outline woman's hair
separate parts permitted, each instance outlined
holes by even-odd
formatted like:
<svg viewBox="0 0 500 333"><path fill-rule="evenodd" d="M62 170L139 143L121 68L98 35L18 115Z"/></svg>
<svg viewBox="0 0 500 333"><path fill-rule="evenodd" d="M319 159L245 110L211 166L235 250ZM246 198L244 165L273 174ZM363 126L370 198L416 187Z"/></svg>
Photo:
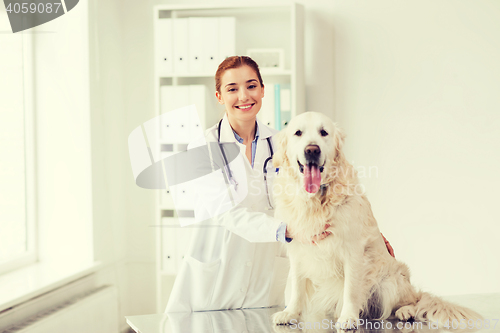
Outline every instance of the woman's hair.
<svg viewBox="0 0 500 333"><path fill-rule="evenodd" d="M219 65L215 75L215 87L217 92L221 93L220 89L221 85L221 78L225 71L231 69L238 68L246 65L250 67L255 71L260 82L261 86L264 86L262 78L257 63L248 56L232 56L227 58Z"/></svg>

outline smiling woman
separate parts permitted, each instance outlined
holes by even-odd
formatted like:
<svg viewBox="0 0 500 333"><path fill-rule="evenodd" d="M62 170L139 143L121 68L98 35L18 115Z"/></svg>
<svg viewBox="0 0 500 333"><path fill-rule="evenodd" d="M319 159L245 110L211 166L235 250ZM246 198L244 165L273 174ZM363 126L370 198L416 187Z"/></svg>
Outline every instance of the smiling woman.
<svg viewBox="0 0 500 333"><path fill-rule="evenodd" d="M229 188L224 187L220 192L214 193L215 184L198 189L195 216L200 216L209 211L217 212L208 223L216 228L194 228L194 232L188 252L183 261L166 308L166 312L214 310L276 306L284 304L284 291L288 270L288 260L277 241L286 242L286 226L282 220L275 218L272 210L267 210L268 200L263 179L263 169L266 165L272 171L272 163L265 163L273 153L272 146L272 136L277 132L258 121L256 117L261 108L264 91L264 85L256 63L248 57L233 56L226 59L220 64L215 77L216 87L216 96L220 104L225 105L225 114L222 120L205 132L206 142L216 142L220 144L221 150L212 154L224 154L224 144L234 144L242 153L227 165L217 166L216 170L222 169L229 178ZM225 197L245 198L237 205L223 213ZM259 180L251 185L254 191L248 191L250 178Z"/></svg>

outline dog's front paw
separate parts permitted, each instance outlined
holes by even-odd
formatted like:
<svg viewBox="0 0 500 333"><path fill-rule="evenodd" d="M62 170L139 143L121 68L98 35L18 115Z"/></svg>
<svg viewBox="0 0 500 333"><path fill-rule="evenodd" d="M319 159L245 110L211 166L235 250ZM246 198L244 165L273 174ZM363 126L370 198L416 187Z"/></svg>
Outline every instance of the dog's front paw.
<svg viewBox="0 0 500 333"><path fill-rule="evenodd" d="M415 318L416 313L416 309L414 305L408 305L400 308L395 312L395 316L399 319L403 321L407 321L411 319Z"/></svg>
<svg viewBox="0 0 500 333"><path fill-rule="evenodd" d="M273 314L272 319L274 324L279 325L284 325L297 323L299 318L299 314L289 312L285 310Z"/></svg>
<svg viewBox="0 0 500 333"><path fill-rule="evenodd" d="M336 328L344 331L351 330L356 330L358 327L358 319L354 317L350 316L341 316L337 321L335 326Z"/></svg>

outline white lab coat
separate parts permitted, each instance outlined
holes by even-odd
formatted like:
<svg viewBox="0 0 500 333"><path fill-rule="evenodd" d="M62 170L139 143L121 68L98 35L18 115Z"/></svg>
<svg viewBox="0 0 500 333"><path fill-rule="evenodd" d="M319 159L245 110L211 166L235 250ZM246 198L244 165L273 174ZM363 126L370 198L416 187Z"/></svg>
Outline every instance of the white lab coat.
<svg viewBox="0 0 500 333"><path fill-rule="evenodd" d="M284 291L289 269L289 262L283 245L276 240L276 231L282 221L273 217L275 211L266 209L268 205L262 171L264 162L270 155L267 139L277 132L258 121L259 131L253 170L245 154L246 147L235 139L226 115L222 120L220 142L235 142L240 148L240 154L237 159L230 163L231 169L238 184L238 191L245 191L245 184L250 184L246 189L248 193L244 200L235 207L213 218L207 226L194 228L188 252L185 256L174 284L165 312L196 311L284 306ZM213 201L206 199L208 189L199 188L195 214L202 214L207 205L213 206ZM205 132L206 142L217 142L217 124ZM249 182L245 182L245 174Z"/></svg>

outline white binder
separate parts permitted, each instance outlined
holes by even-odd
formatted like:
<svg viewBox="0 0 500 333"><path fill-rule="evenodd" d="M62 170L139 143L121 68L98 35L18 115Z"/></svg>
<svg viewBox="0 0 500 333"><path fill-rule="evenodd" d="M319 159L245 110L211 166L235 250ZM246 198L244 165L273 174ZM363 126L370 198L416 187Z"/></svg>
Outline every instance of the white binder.
<svg viewBox="0 0 500 333"><path fill-rule="evenodd" d="M189 25L188 18L177 18L173 19L174 45L173 53L174 57L173 69L174 73L181 74L187 73L189 68L188 64L189 48L188 39L189 35L188 31L189 29Z"/></svg>
<svg viewBox="0 0 500 333"><path fill-rule="evenodd" d="M207 18L203 18L204 22L203 27L203 32L202 37L204 42L204 46L203 51L204 51L203 60L203 71L207 73L215 73L217 69L220 62L219 53L219 17L208 17Z"/></svg>
<svg viewBox="0 0 500 333"><path fill-rule="evenodd" d="M189 131L189 115L186 108L190 105L189 92L189 86L185 85L181 85L179 86L174 86L175 90L174 109L178 110L176 117L177 123L176 121L175 131L174 135L176 136L174 142L186 144L190 142Z"/></svg>
<svg viewBox="0 0 500 333"><path fill-rule="evenodd" d="M205 117L206 89L206 85L189 85L189 104L194 104L197 112L190 117L189 124L189 135L191 139L198 137L204 133L205 125Z"/></svg>
<svg viewBox="0 0 500 333"><path fill-rule="evenodd" d="M161 189L160 195L160 199L161 209L163 209L174 210L175 208L174 202L172 194L167 185L167 189ZM162 151L160 155L162 160L174 155L175 155L175 152L166 152Z"/></svg>
<svg viewBox="0 0 500 333"><path fill-rule="evenodd" d="M176 249L177 247L177 235L178 223L175 218L171 217L167 218L162 218L162 222L161 231L162 239L161 243L162 249L161 248L162 258L162 272L165 274L173 275L177 274L177 257L178 257Z"/></svg>
<svg viewBox="0 0 500 333"><path fill-rule="evenodd" d="M184 257L187 252L190 242L191 236L193 232L193 228L189 226L187 227L181 227L177 228L177 255L177 270L179 270L181 264L184 259ZM190 224L194 223L193 221L192 223L188 223Z"/></svg>
<svg viewBox="0 0 500 333"><path fill-rule="evenodd" d="M174 201L175 208L177 211L182 210L188 210L193 209L192 204L192 199L194 195L192 194L192 190L188 184L184 183L180 183L170 187L170 190L172 194ZM181 175L184 170L180 170Z"/></svg>
<svg viewBox="0 0 500 333"><path fill-rule="evenodd" d="M204 28L204 18L196 17L188 17L189 25L189 73L199 73L203 71L203 53L204 45L202 36Z"/></svg>
<svg viewBox="0 0 500 333"><path fill-rule="evenodd" d="M174 202L171 194L168 188L166 189L162 189L161 192L161 208L164 209L168 209L172 210L176 207L174 207Z"/></svg>
<svg viewBox="0 0 500 333"><path fill-rule="evenodd" d="M155 29L155 43L156 47L155 54L155 59L157 71L161 76L167 76L172 74L173 70L173 38L172 19L159 19L155 20L156 24Z"/></svg>
<svg viewBox="0 0 500 333"><path fill-rule="evenodd" d="M227 57L236 55L235 44L235 17L219 17L219 63L223 61Z"/></svg>
<svg viewBox="0 0 500 333"><path fill-rule="evenodd" d="M265 84L265 92L264 97L262 100L262 105L260 110L257 116L261 122L270 127L275 128L275 84Z"/></svg>
<svg viewBox="0 0 500 333"><path fill-rule="evenodd" d="M290 85L286 84L281 86L280 96L281 108L281 127L279 128L283 129L288 123L291 119L291 90Z"/></svg>
<svg viewBox="0 0 500 333"><path fill-rule="evenodd" d="M196 136L203 133L204 126L206 86L202 85L182 85L178 86L162 86L160 89L160 101L161 107L160 126L160 136L163 143L177 144L178 143L187 144ZM194 108L189 106L193 104L196 104L197 114L195 118ZM189 116L192 111L194 116Z"/></svg>
<svg viewBox="0 0 500 333"><path fill-rule="evenodd" d="M175 119L172 114L169 114L170 111L174 110L175 106L175 93L174 89L177 87L171 86L160 86L160 108L161 112L160 119L160 137L162 142L175 143Z"/></svg>

